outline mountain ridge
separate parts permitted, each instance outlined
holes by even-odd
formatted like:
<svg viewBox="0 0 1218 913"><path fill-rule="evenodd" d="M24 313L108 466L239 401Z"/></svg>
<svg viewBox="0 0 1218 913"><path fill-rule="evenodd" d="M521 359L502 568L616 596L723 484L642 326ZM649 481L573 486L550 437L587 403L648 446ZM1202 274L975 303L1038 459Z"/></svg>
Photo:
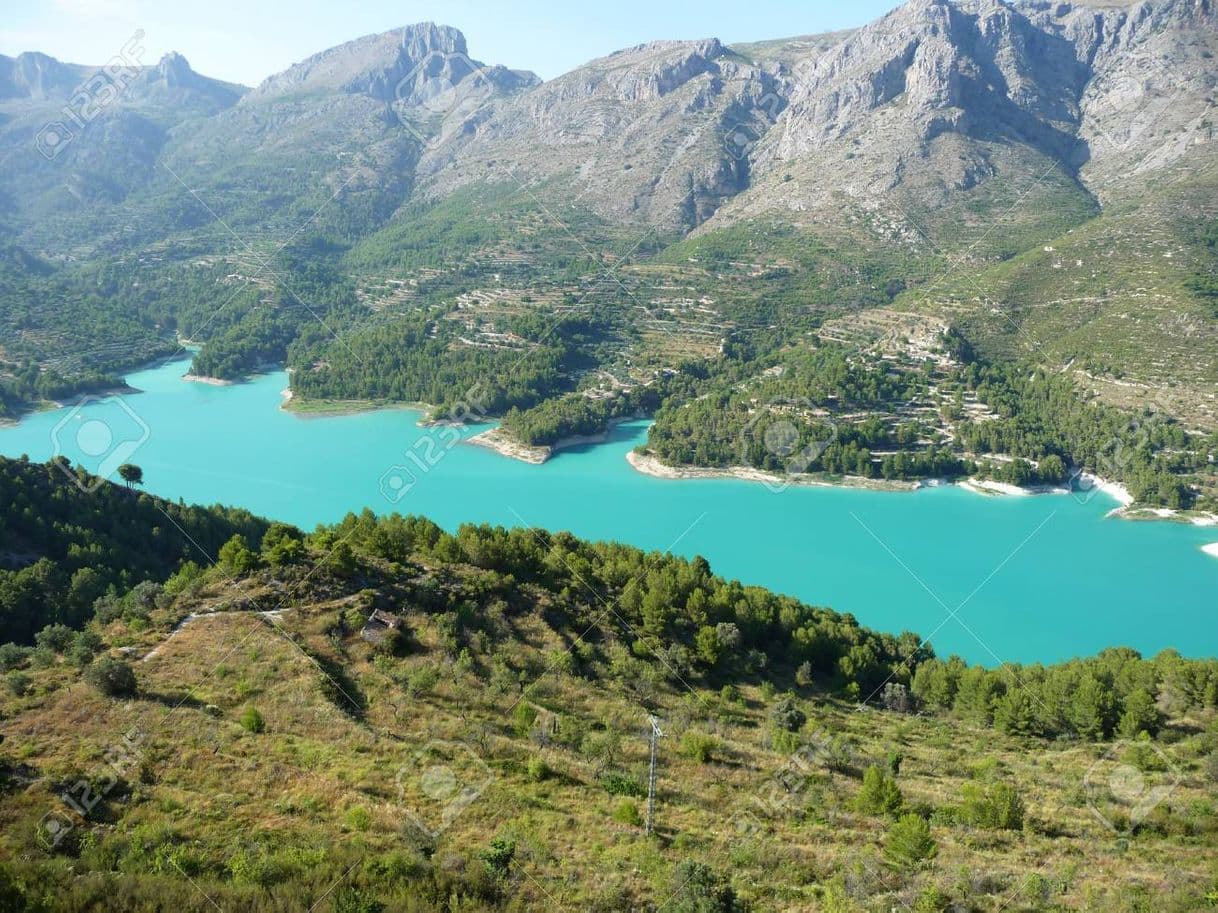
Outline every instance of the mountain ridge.
<svg viewBox="0 0 1218 913"><path fill-rule="evenodd" d="M1210 0L1144 0L1136 4L915 0L858 29L740 45L718 39L649 42L621 49L544 82L527 72L478 62L460 30L431 22L368 35L308 57L247 91L194 74L180 54L141 70L129 86L55 150L38 149L39 132L64 120L62 101L44 96L76 74L55 62L31 57L19 89L30 96L0 100L0 210L16 242L87 298L96 287L137 306L147 329L119 323L124 352L145 348L147 335L201 336L200 366L234 380L261 364L286 361L300 398L405 396L450 405L432 379L474 371L492 378L499 412L543 408L517 424L539 438L569 425L591 434L616 411L694 394L671 374L689 362L746 379L827 340L826 323L915 320L963 334L971 352L988 363L1022 360L1070 374L1103 402L1129 408L1128 384L1201 431L1214 426L1208 384L1218 383L1217 260L1206 226L1214 196L1218 28ZM74 332L49 333L55 318L0 346L54 368ZM207 305L216 286L238 302L215 321ZM951 446L948 418L921 440ZM15 58L0 67L16 93ZM0 366L15 385L20 362Z"/></svg>

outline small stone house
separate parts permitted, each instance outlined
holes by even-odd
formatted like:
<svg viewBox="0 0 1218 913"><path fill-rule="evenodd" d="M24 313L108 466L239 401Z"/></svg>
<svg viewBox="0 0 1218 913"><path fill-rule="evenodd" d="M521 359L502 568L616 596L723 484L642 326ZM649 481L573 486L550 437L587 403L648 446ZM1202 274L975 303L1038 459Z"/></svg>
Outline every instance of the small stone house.
<svg viewBox="0 0 1218 913"><path fill-rule="evenodd" d="M382 610L374 609L361 631L361 636L367 641L374 644L379 644L392 632L398 631L401 626L401 620L396 616Z"/></svg>

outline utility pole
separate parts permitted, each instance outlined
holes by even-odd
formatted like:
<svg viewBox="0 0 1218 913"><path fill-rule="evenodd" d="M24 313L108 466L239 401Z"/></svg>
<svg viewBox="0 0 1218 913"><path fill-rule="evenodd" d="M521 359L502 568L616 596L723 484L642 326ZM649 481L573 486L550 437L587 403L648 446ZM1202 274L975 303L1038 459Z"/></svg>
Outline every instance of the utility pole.
<svg viewBox="0 0 1218 913"><path fill-rule="evenodd" d="M648 788L648 797L645 834L650 837L653 830L655 797L657 774L657 746L658 738L664 736L656 716L648 714L651 728L650 739L650 762Z"/></svg>

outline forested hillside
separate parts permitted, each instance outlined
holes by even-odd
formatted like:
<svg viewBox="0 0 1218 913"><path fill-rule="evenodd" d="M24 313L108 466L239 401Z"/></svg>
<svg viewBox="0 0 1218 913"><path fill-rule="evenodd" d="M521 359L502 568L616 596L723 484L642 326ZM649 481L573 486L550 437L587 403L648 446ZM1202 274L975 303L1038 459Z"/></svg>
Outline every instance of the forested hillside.
<svg viewBox="0 0 1218 913"><path fill-rule="evenodd" d="M717 577L706 562L581 541L567 534L467 526L450 535L425 519L358 515L306 535L285 526L225 525L222 514L181 507L176 514L213 544L234 529L206 567L187 563L171 578L102 596L91 619L39 631L35 646L0 646L6 689L0 697L0 884L13 910L268 909L380 910L673 909L688 911L865 910L1193 911L1211 904L1217 884L1218 662L1187 660L1170 651L1149 659L1122 648L1056 666L969 667L957 658L940 659L916 634L876 634L848 616ZM120 488L83 495L54 467L8 467L7 476L26 481L28 506L73 502L77 542L109 542L118 521L152 505ZM645 834L649 712L663 727L653 835ZM126 553L117 547L93 565L120 580Z"/></svg>
<svg viewBox="0 0 1218 913"><path fill-rule="evenodd" d="M296 404L422 402L445 413L505 418L504 436L546 447L636 413L656 416L651 455L668 464L792 471L794 462L751 438L782 419L819 452L795 471L904 481L976 472L1014 484L1068 482L1086 471L1127 485L1143 506L1212 511L1218 494L1212 438L1217 431L1218 319L1213 303L1217 171L1213 122L1218 23L1211 5L1179 0L1054 6L1017 0L914 0L857 30L735 47L715 39L653 42L601 57L550 81L473 59L459 30L423 22L324 50L249 91L197 75L179 54L136 68L92 121L52 150L39 145L90 70L30 54L0 65L0 214L9 230L0 269L0 414L9 420L46 401L117 385L119 373L193 342L194 373L235 382L271 366L288 366ZM452 81L437 110L431 63ZM845 386L808 364L844 364Z"/></svg>
<svg viewBox="0 0 1218 913"><path fill-rule="evenodd" d="M162 583L186 562L202 562L235 534L258 542L268 525L242 509L193 507L174 503L83 476L65 462L42 464L0 458L0 638L30 644L36 632L49 625L84 626L105 603L142 582Z"/></svg>

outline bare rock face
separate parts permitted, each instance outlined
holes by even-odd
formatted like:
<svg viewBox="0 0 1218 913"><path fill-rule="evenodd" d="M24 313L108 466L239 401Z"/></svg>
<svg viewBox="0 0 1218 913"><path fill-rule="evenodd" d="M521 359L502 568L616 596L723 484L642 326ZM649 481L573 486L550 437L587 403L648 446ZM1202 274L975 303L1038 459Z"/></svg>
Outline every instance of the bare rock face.
<svg viewBox="0 0 1218 913"><path fill-rule="evenodd" d="M266 80L248 96L247 103L257 103L280 96L336 93L365 95L381 101L418 105L428 102L428 86L441 79L455 85L469 78L485 80L501 91L511 91L540 82L534 74L515 71L498 66L488 67L469 57L465 36L455 28L423 23L352 41L313 56Z"/></svg>
<svg viewBox="0 0 1218 913"><path fill-rule="evenodd" d="M1083 207L1142 193L1150 180L1213 153L1218 38L1214 0L1096 0L1096 5L1048 0L913 0L860 30L730 47L715 39L656 42L618 51L543 84L534 74L481 63L470 56L462 33L427 22L351 41L303 60L250 91L200 76L177 54L142 70L103 117L124 111L139 118L81 131L59 161L94 163L91 180L108 185L107 158L90 145L140 127L132 147L153 151L204 187L221 159L259 187L265 174L308 173L325 186L355 188L377 196L376 212L393 212L405 202L437 202L460 188L506 182L554 205L575 205L608 220L682 234L764 216L812 226L841 223L850 206L915 214L1057 205L1009 194L1010 187L1036 186L1048 174ZM29 158L27 146L93 69L64 64L38 53L0 58L0 165L0 193L31 200L62 185L60 177ZM156 172L146 168L118 183L124 188ZM173 129L189 117L190 130Z"/></svg>
<svg viewBox="0 0 1218 913"><path fill-rule="evenodd" d="M40 100L66 98L89 69L63 63L42 53L22 53L15 58L0 55L0 99L31 99Z"/></svg>
<svg viewBox="0 0 1218 913"><path fill-rule="evenodd" d="M750 157L751 186L721 212L719 222L783 211L795 217L840 205L843 198L877 200L904 193L902 205L933 209L992 181L1028 181L1047 169L1059 172L1102 200L1131 176L1167 166L1209 139L1207 126L1215 82L1215 15L1211 0L1149 0L1127 8L994 0L911 0L906 5L849 36L831 50L793 64L793 85L788 105Z"/></svg>
<svg viewBox="0 0 1218 913"><path fill-rule="evenodd" d="M1218 65L1218 12L1211 0L1147 0L1127 8L1098 10L1058 3L1045 26L1058 29L1074 43L1081 58L1089 64L1090 78L1080 97L1080 118L1076 129L1082 146L1079 162L1080 176L1102 200L1120 196L1152 172L1163 170L1212 144Z"/></svg>
<svg viewBox="0 0 1218 913"><path fill-rule="evenodd" d="M127 104L143 104L174 108L192 113L215 114L236 104L246 90L242 87L211 79L195 72L183 55L172 52L163 57L155 66L143 68L137 77L122 91L121 100Z"/></svg>
<svg viewBox="0 0 1218 913"><path fill-rule="evenodd" d="M732 145L733 131L740 127L748 145L767 127L770 115L756 116L767 105L775 117L786 102L782 76L752 64L712 39L694 42L656 42L615 53L503 102L466 124L466 129L424 157L419 169L423 194L436 198L473 182L490 180L549 185L548 190L575 199L608 219L645 223L667 230L689 229L710 217L725 199L739 192L748 182L746 155Z"/></svg>
<svg viewBox="0 0 1218 913"><path fill-rule="evenodd" d="M1041 30L1016 9L998 0L915 0L851 35L834 49L795 69L791 102L758 148L753 162L754 186L724 214L729 218L777 210L805 212L839 204L842 193L857 198L882 197L904 187L919 205L938 206L952 195L996 178L1011 177L1010 167L1022 167L1029 159L1069 160L1075 157L1078 98L1088 78L1071 42ZM1016 166L1005 153L1011 146L1029 150Z"/></svg>

